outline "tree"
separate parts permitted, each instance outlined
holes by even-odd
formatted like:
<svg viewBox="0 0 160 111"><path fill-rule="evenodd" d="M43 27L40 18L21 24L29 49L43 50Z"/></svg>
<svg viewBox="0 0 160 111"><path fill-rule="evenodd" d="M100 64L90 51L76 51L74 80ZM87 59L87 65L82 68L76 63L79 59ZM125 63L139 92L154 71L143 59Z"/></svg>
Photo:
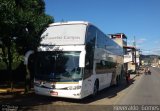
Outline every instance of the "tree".
<svg viewBox="0 0 160 111"><path fill-rule="evenodd" d="M18 20L16 27L15 36L17 37L16 44L19 52L23 54L27 51L33 49L31 50L36 50L37 46L39 46L40 41L41 39L40 37L45 28L49 25L48 24L53 22L53 20L51 16L46 15L44 11L45 7L45 4L43 0L16 0L16 4L17 10L16 16L18 17L17 22Z"/></svg>
<svg viewBox="0 0 160 111"><path fill-rule="evenodd" d="M41 38L40 36L44 30L48 25L48 24L53 22L53 18L50 16L45 14L45 4L43 0L0 0L0 40L2 41L2 45L3 59L7 66L7 69L9 73L11 81L11 89L12 87L12 67L13 55L12 51L15 47L16 49L16 50L20 55L24 55L26 51L31 50L36 50L39 45Z"/></svg>
<svg viewBox="0 0 160 111"><path fill-rule="evenodd" d="M13 31L15 27L16 22L14 14L15 9L14 7L15 5L13 1L10 0L6 1L8 0L4 0L0 2L0 21L1 19L0 24L0 35L2 43L2 48L3 56L2 54L3 59L6 64L8 70L9 76L10 74L10 79L12 79L12 73L11 75L12 65L12 55L11 51L12 43L13 38L11 37L15 37L13 35ZM11 89L12 87L12 80L11 81Z"/></svg>

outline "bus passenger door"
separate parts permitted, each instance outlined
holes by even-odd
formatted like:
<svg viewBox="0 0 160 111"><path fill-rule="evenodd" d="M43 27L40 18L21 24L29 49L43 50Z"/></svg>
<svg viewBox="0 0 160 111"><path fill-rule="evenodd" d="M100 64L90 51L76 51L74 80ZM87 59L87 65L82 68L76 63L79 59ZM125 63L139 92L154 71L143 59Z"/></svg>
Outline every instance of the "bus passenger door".
<svg viewBox="0 0 160 111"><path fill-rule="evenodd" d="M92 77L91 75L93 75L88 71L86 69L85 73L82 85L82 92L83 94L81 95L87 96L91 94L92 94L92 80L93 82Z"/></svg>

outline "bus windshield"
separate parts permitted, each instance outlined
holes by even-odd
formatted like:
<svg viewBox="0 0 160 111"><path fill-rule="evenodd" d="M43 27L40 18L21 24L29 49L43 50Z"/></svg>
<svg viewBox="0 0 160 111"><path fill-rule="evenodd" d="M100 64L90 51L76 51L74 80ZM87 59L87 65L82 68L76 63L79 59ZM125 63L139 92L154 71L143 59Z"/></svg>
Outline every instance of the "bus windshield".
<svg viewBox="0 0 160 111"><path fill-rule="evenodd" d="M58 82L64 82L77 81L81 79L82 79L81 68L79 66L79 60L80 52L70 52L52 51L47 51L43 52L38 52L37 55L36 70L35 79L45 80L49 81Z"/></svg>

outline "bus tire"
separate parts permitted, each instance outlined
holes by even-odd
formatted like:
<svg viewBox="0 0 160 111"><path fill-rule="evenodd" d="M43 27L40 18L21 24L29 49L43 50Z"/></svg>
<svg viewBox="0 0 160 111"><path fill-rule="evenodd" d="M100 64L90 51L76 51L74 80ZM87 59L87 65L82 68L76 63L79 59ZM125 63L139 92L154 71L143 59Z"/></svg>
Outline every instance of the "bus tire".
<svg viewBox="0 0 160 111"><path fill-rule="evenodd" d="M97 95L99 88L99 83L97 79L94 84L92 97L95 97Z"/></svg>
<svg viewBox="0 0 160 111"><path fill-rule="evenodd" d="M119 86L120 81L120 77L119 74L116 78L116 86Z"/></svg>

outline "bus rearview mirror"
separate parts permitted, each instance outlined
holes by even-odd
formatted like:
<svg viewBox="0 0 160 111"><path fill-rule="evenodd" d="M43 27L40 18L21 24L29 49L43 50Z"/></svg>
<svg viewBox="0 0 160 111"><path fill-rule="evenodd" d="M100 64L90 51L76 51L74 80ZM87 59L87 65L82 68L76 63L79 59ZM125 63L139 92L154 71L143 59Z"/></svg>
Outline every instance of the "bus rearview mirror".
<svg viewBox="0 0 160 111"><path fill-rule="evenodd" d="M85 56L86 52L84 51L83 50L80 54L79 65L79 67L85 67Z"/></svg>

